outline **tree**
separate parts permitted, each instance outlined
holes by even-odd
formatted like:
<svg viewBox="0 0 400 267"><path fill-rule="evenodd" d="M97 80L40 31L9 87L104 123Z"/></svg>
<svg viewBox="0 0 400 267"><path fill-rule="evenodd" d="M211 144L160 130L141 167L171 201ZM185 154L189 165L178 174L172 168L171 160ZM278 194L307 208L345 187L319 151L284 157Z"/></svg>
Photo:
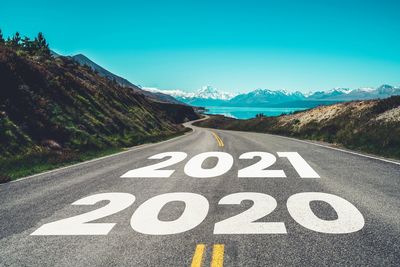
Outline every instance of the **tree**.
<svg viewBox="0 0 400 267"><path fill-rule="evenodd" d="M34 41L34 47L37 52L41 55L50 55L50 51L49 46L42 32L39 32L37 36Z"/></svg>
<svg viewBox="0 0 400 267"><path fill-rule="evenodd" d="M2 31L0 28L0 44L6 43L5 42L5 41L3 37Z"/></svg>
<svg viewBox="0 0 400 267"><path fill-rule="evenodd" d="M20 46L21 38L20 34L18 33L20 32L16 32L11 39L9 38L8 37L8 42L12 47L16 48Z"/></svg>
<svg viewBox="0 0 400 267"><path fill-rule="evenodd" d="M39 48L46 47L48 47L47 43L42 32L39 32L37 37L36 38L37 43Z"/></svg>
<svg viewBox="0 0 400 267"><path fill-rule="evenodd" d="M35 48L34 47L34 42L29 39L29 38L25 36L23 40L22 38L22 46L24 50L30 54L32 54L33 53Z"/></svg>
<svg viewBox="0 0 400 267"><path fill-rule="evenodd" d="M265 117L264 113L258 113L257 115L256 113L256 118L261 118Z"/></svg>

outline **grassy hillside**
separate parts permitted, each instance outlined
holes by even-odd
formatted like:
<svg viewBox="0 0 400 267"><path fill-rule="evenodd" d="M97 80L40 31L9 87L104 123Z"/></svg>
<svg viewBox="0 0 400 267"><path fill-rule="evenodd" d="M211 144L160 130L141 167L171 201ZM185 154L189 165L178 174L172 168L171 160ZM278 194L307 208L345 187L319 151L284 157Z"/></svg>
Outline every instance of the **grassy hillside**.
<svg viewBox="0 0 400 267"><path fill-rule="evenodd" d="M0 180L11 179L71 162L80 161L84 159L146 142L154 141L181 134L186 130L179 123L197 118L197 115L190 106L153 102L140 94L127 87L123 87L114 82L95 73L88 67L83 66L65 57L54 58L48 53L32 53L20 46L13 46L0 42Z"/></svg>
<svg viewBox="0 0 400 267"><path fill-rule="evenodd" d="M221 116L213 116L208 120L197 123L198 126L232 130L261 132L322 141L338 144L351 149L354 149L389 157L400 158L400 96L395 96L391 98L380 100L356 101L325 106L317 107L309 110L297 112L293 114L276 117L263 117L246 120L238 120Z"/></svg>

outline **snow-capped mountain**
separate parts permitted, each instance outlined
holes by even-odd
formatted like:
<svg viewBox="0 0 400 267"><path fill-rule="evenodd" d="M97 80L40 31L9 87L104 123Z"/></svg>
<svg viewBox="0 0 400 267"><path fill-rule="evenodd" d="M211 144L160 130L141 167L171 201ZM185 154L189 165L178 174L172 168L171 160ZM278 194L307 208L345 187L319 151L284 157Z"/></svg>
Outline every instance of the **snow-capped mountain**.
<svg viewBox="0 0 400 267"><path fill-rule="evenodd" d="M141 87L141 89L154 93L162 93L167 94L174 97L178 98L187 98L194 97L195 93L191 92L187 92L182 90L176 89L178 90L162 90L157 88L151 87Z"/></svg>
<svg viewBox="0 0 400 267"><path fill-rule="evenodd" d="M400 87L396 87L389 85L386 84L379 87L375 90L375 94L388 97L388 96L395 95L399 95L400 93Z"/></svg>
<svg viewBox="0 0 400 267"><path fill-rule="evenodd" d="M397 87L389 85L383 85L375 89L373 88L367 87L355 89L347 89L349 88L341 89L334 89L329 91L323 92L317 92L307 97L307 99L312 100L323 100L340 101L363 100L381 98L385 98L389 97L393 95L400 95L400 87Z"/></svg>
<svg viewBox="0 0 400 267"><path fill-rule="evenodd" d="M292 101L301 100L305 99L305 97L302 93L297 91L295 92L288 92L285 90L279 90L259 89L255 90L245 94L240 94L230 100L229 103L231 105L239 105L241 106L265 104L273 104Z"/></svg>
<svg viewBox="0 0 400 267"><path fill-rule="evenodd" d="M205 86L195 92L188 92L180 90L162 90L155 88L141 88L151 92L168 94L185 103L196 106L263 106L267 107L278 106L285 106L290 107L292 106L307 107L338 102L356 100L363 100L389 97L393 95L400 95L400 87L388 85L383 85L377 88L364 87L356 89L344 88L336 88L325 91L319 91L307 93L303 93L298 91L290 92L282 90L258 89L245 93L235 95L230 93L222 92L210 86Z"/></svg>
<svg viewBox="0 0 400 267"><path fill-rule="evenodd" d="M236 95L235 94L224 92L219 91L216 89L210 86L204 86L195 93L195 97L199 98L208 99L228 100L234 97Z"/></svg>
<svg viewBox="0 0 400 267"><path fill-rule="evenodd" d="M204 86L195 92L188 92L181 90L162 90L155 88L143 87L142 89L155 93L156 92L167 94L172 96L178 100L190 105L199 106L206 106L221 105L233 98L235 94L220 91L210 86Z"/></svg>
<svg viewBox="0 0 400 267"><path fill-rule="evenodd" d="M308 99L323 99L330 98L338 96L345 95L349 94L352 90L349 88L336 88L326 91L317 91L307 96Z"/></svg>

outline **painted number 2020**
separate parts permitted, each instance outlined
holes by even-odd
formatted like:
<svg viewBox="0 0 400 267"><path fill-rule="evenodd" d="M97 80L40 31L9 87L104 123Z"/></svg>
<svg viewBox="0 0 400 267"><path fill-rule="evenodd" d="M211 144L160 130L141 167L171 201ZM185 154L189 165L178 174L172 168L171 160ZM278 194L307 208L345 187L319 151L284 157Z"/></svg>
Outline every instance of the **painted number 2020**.
<svg viewBox="0 0 400 267"><path fill-rule="evenodd" d="M209 209L209 202L204 196L193 193L177 192L158 195L142 203L132 215L130 223L134 230L143 234L160 235L179 234L190 230L201 224L207 216ZM287 202L287 208L292 218L300 225L310 230L322 233L341 234L356 232L364 227L364 218L357 208L346 200L336 195L314 192L304 192L290 196ZM82 214L42 225L31 235L107 235L115 225L115 223L93 223L92 221L100 219L124 210L134 203L136 197L127 193L103 193L86 197L71 204L74 205L93 205L101 201L110 201L107 205L98 209ZM214 234L286 234L287 230L284 222L259 222L257 221L273 212L277 206L277 202L273 197L263 193L241 192L225 196L219 201L218 205L240 205L242 201L249 200L253 202L252 207L238 214L216 223L213 230ZM175 202L183 202L185 208L179 218L171 221L160 220L158 215L164 206ZM311 201L319 201L327 203L336 211L337 218L333 220L324 220L317 216L310 207Z"/></svg>

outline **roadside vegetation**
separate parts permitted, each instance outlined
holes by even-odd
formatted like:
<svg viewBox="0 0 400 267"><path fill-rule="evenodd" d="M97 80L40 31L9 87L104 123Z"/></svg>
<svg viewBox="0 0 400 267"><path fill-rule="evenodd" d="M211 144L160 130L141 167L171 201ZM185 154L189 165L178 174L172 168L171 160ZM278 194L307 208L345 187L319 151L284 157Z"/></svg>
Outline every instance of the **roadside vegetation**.
<svg viewBox="0 0 400 267"><path fill-rule="evenodd" d="M400 159L400 96L393 96L389 98L384 99L361 101L354 101L350 102L318 107L308 110L295 112L291 114L274 117L257 116L256 118L247 120L238 120L221 116L212 116L207 120L196 123L197 126L231 130L249 131L274 134L306 139L322 141L331 143L351 149L362 151L386 157L391 157Z"/></svg>
<svg viewBox="0 0 400 267"><path fill-rule="evenodd" d="M5 40L0 32L0 183L49 169L119 151L124 148L148 142L154 142L182 134L188 130L180 123L199 118L192 108L188 106L151 101L143 95L127 87L121 86L114 81L100 76L89 67L80 65L68 57L53 56L44 35L40 33L32 40L17 33Z"/></svg>

